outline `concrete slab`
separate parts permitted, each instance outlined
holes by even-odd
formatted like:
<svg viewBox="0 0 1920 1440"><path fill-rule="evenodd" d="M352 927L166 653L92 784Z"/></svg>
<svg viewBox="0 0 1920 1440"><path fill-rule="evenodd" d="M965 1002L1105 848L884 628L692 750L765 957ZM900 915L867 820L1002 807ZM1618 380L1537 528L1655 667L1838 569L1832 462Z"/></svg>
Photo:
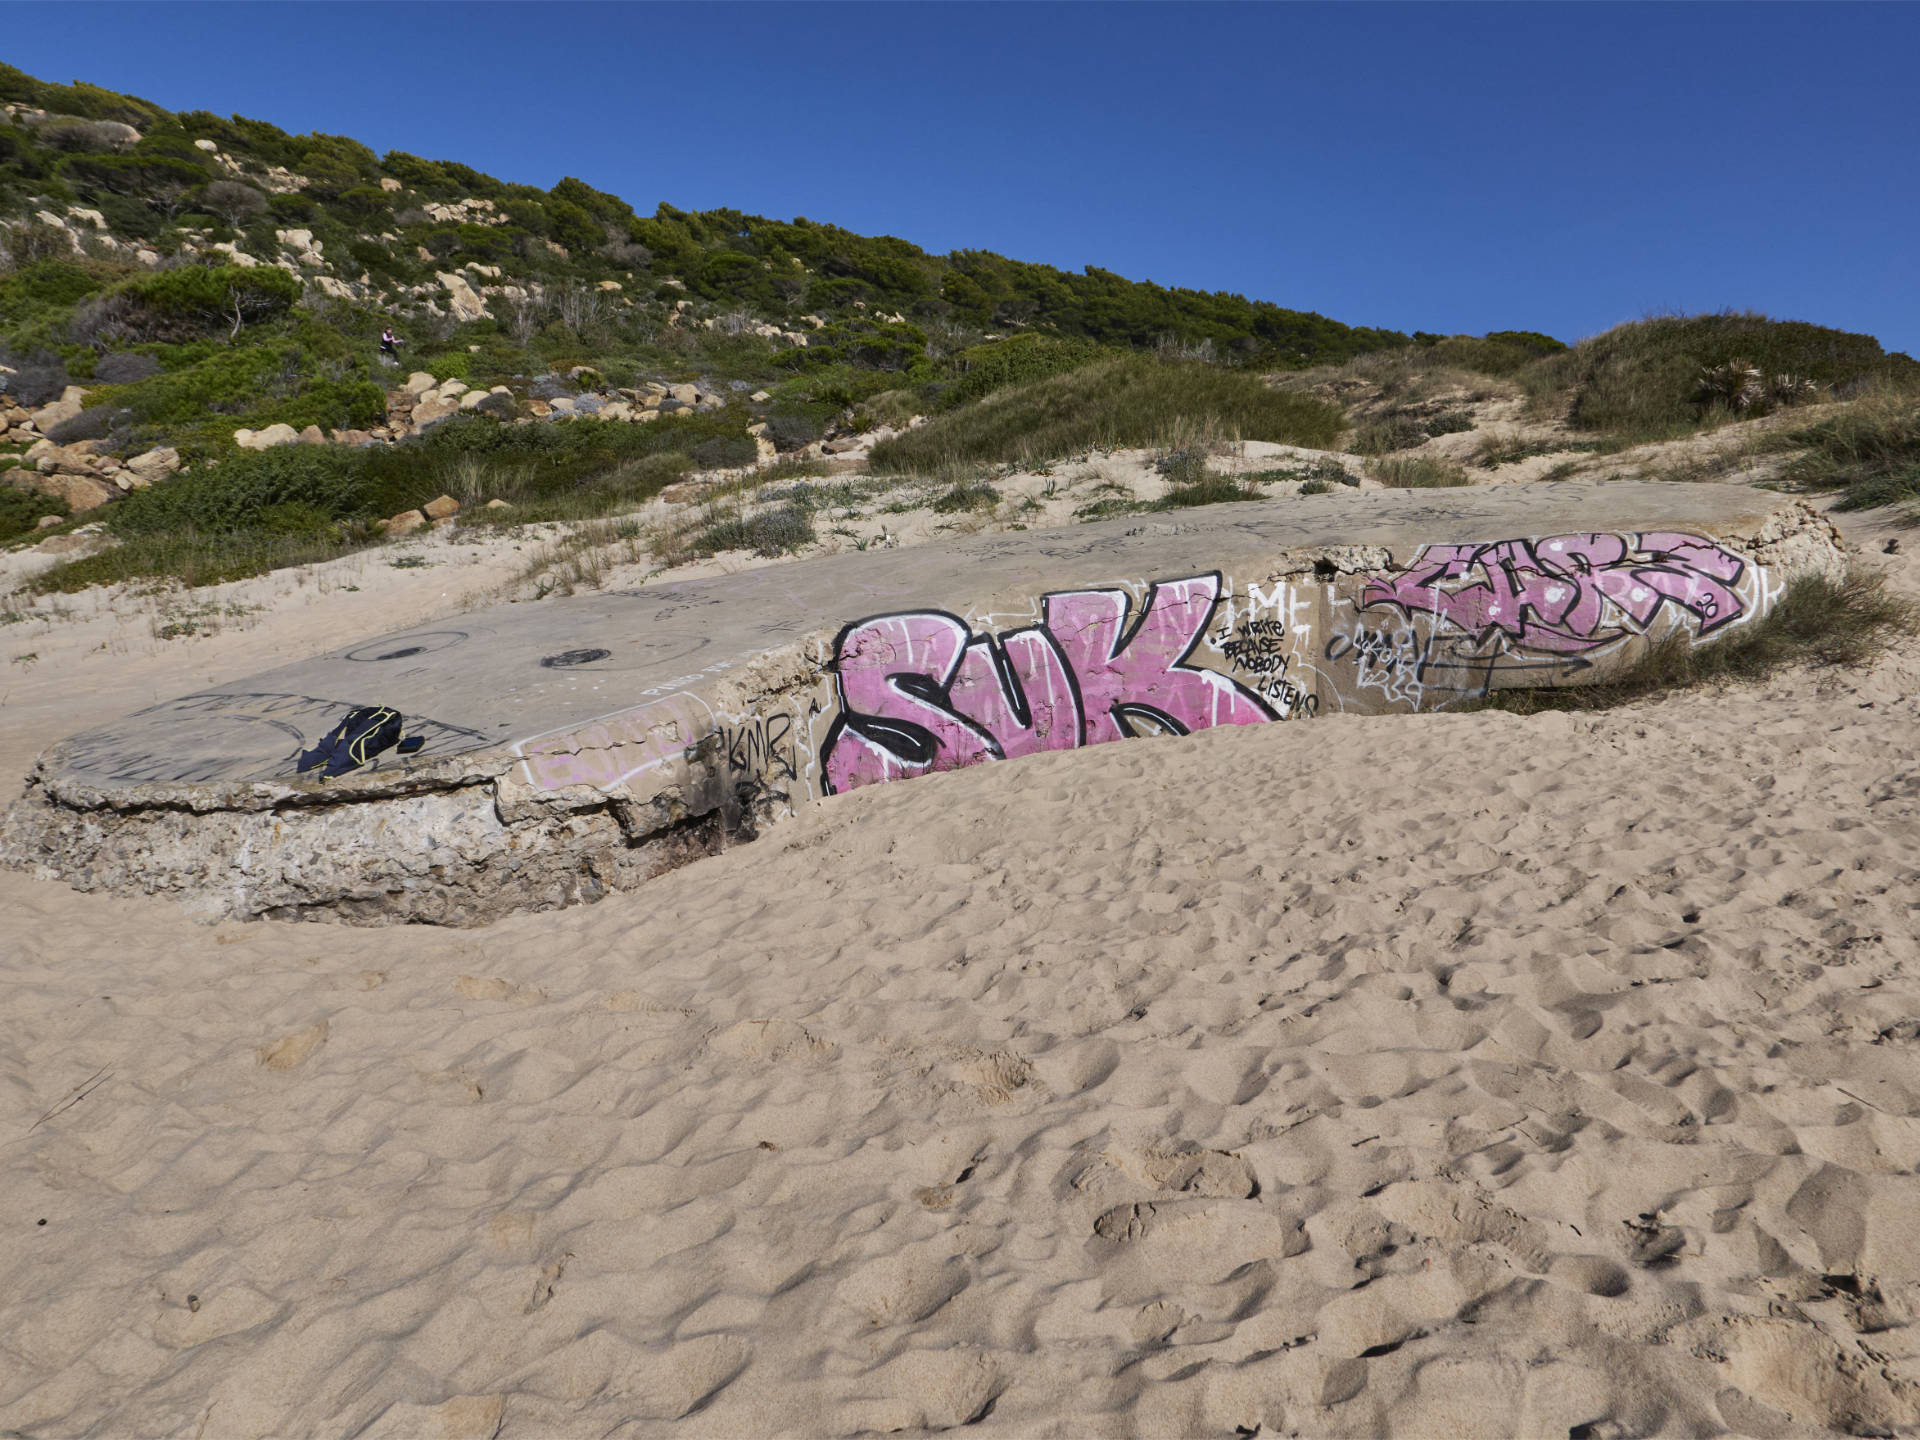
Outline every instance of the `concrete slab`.
<svg viewBox="0 0 1920 1440"><path fill-rule="evenodd" d="M1514 487L1304 497L777 565L732 577L494 609L406 631L153 707L50 748L0 828L0 859L82 887L174 893L207 917L263 915L463 923L595 898L759 828L807 801L868 784L1086 743L1337 713L1388 714L1438 710L1502 686L1591 681L1673 632L1710 641L1764 615L1794 576L1841 568L1838 532L1798 501L1741 488L1567 481ZM330 782L295 774L295 759L354 705L396 707L422 748Z"/></svg>

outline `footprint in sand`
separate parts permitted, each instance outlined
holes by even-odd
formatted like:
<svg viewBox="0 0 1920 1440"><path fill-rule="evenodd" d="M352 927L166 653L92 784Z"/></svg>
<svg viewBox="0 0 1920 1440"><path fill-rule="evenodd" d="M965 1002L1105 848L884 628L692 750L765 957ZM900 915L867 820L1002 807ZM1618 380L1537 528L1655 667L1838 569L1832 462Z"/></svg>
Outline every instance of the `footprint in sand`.
<svg viewBox="0 0 1920 1440"><path fill-rule="evenodd" d="M835 1292L838 1299L877 1326L916 1323L933 1314L968 1285L971 1277L965 1258L921 1245L868 1263L842 1281Z"/></svg>
<svg viewBox="0 0 1920 1440"><path fill-rule="evenodd" d="M306 1061L327 1039L330 1031L329 1021L322 1020L315 1025L255 1048L256 1065L271 1071L280 1072L289 1071Z"/></svg>

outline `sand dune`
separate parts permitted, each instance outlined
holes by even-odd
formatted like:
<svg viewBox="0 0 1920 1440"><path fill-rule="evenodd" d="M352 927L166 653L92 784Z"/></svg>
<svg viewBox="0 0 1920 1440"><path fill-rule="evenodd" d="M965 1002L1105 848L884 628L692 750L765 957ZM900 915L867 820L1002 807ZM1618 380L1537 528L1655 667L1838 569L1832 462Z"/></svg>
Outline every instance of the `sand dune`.
<svg viewBox="0 0 1920 1440"><path fill-rule="evenodd" d="M838 1434L960 1426L1009 1435L1774 1435L1903 1433L1920 1425L1920 946L1920 644L1863 673L1796 672L1758 690L1676 697L1602 715L1317 721L1075 751L859 792L628 895L470 932L273 925L198 927L163 904L87 896L1 872L0 1431L45 1434L528 1436ZM37 745L87 718L45 706L0 716L10 786Z"/></svg>

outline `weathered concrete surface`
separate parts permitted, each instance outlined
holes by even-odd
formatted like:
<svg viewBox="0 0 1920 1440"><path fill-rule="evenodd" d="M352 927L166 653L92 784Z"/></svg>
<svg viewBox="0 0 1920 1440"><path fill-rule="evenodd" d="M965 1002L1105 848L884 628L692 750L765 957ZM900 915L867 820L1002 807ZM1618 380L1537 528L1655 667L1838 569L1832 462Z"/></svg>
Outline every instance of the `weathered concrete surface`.
<svg viewBox="0 0 1920 1440"><path fill-rule="evenodd" d="M159 705L50 748L0 827L0 858L81 888L174 893L201 914L468 923L595 898L756 829L804 800L883 780L1103 740L1329 714L1433 711L1500 686L1575 683L1607 673L1671 632L1711 641L1765 614L1792 577L1841 567L1838 533L1798 501L1733 487L1572 482L1483 489L1308 497L781 565L733 577L477 612ZM293 759L356 704L394 705L427 743L417 755L330 783L295 776Z"/></svg>

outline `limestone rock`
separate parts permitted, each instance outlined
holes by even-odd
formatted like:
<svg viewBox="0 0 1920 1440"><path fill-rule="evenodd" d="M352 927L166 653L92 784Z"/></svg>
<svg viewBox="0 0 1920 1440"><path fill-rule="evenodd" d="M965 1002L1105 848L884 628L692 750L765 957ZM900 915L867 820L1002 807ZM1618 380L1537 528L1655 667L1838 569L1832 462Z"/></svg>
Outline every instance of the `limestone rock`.
<svg viewBox="0 0 1920 1440"><path fill-rule="evenodd" d="M416 397L434 389L437 383L431 374L424 372L413 372L400 388Z"/></svg>
<svg viewBox="0 0 1920 1440"><path fill-rule="evenodd" d="M85 475L59 474L42 479L41 490L63 500L72 512L81 512L96 509L116 498L116 493L111 487L99 480Z"/></svg>
<svg viewBox="0 0 1920 1440"><path fill-rule="evenodd" d="M423 527L428 523L424 514L418 510L410 510L401 513L385 521L381 528L388 536L403 536Z"/></svg>
<svg viewBox="0 0 1920 1440"><path fill-rule="evenodd" d="M693 406L697 404L700 398L700 392L696 386L689 384L681 384L667 387L666 394L677 403L688 406Z"/></svg>
<svg viewBox="0 0 1920 1440"><path fill-rule="evenodd" d="M764 435L754 436L759 462L766 462L776 458L778 453L777 446Z"/></svg>
<svg viewBox="0 0 1920 1440"><path fill-rule="evenodd" d="M461 508L458 501L449 496L443 494L423 507L424 513L430 520L438 521L449 518L457 514Z"/></svg>
<svg viewBox="0 0 1920 1440"><path fill-rule="evenodd" d="M457 400L442 399L435 395L425 399L414 407L412 422L416 432L441 422L458 412Z"/></svg>
<svg viewBox="0 0 1920 1440"><path fill-rule="evenodd" d="M446 272L436 272L436 277L447 291L449 308L456 319L464 323L491 317L485 303L464 277L458 274Z"/></svg>
<svg viewBox="0 0 1920 1440"><path fill-rule="evenodd" d="M299 433L286 423L276 423L256 432L244 428L234 431L234 438L237 445L251 450L264 450L287 444L296 443L300 438Z"/></svg>
<svg viewBox="0 0 1920 1440"><path fill-rule="evenodd" d="M470 388L462 381L458 379L450 379L441 383L437 391L442 398L455 398L466 394Z"/></svg>
<svg viewBox="0 0 1920 1440"><path fill-rule="evenodd" d="M215 153L218 149L217 142L204 138L193 141L195 148L208 153Z"/></svg>
<svg viewBox="0 0 1920 1440"><path fill-rule="evenodd" d="M389 193L399 192L403 187L399 180L391 177L383 177L380 182L381 189ZM195 142L199 143L210 143L208 142Z"/></svg>
<svg viewBox="0 0 1920 1440"><path fill-rule="evenodd" d="M462 411L471 411L491 397L491 392L471 390L460 396L459 407Z"/></svg>
<svg viewBox="0 0 1920 1440"><path fill-rule="evenodd" d="M44 434L56 425L79 416L84 406L85 389L78 386L67 386L60 399L32 412L33 424Z"/></svg>
<svg viewBox="0 0 1920 1440"><path fill-rule="evenodd" d="M763 389L753 392L749 398L753 403L761 404L768 403L773 398L770 393Z"/></svg>
<svg viewBox="0 0 1920 1440"><path fill-rule="evenodd" d="M63 517L56 515L42 515L36 522L36 528L45 529L57 526L65 523Z"/></svg>
<svg viewBox="0 0 1920 1440"><path fill-rule="evenodd" d="M326 435L317 424L311 424L299 432L298 439L301 444L318 445L328 443Z"/></svg>
<svg viewBox="0 0 1920 1440"><path fill-rule="evenodd" d="M502 499L495 498L488 501L483 508L490 510L499 510L512 508L510 504Z"/></svg>

